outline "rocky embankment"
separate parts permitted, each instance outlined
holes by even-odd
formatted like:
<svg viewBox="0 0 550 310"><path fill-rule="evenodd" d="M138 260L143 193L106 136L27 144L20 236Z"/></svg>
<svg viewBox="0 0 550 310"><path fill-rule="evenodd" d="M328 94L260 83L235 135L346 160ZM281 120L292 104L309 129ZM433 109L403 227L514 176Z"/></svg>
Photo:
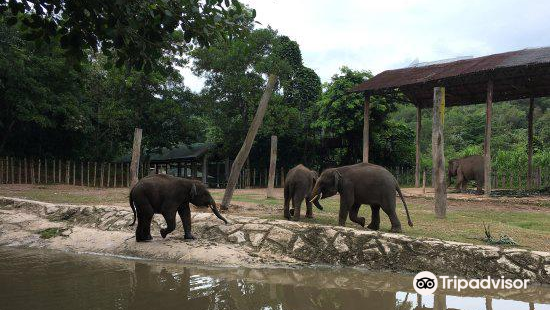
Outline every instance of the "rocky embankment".
<svg viewBox="0 0 550 310"><path fill-rule="evenodd" d="M195 213L192 218L193 232L199 240L187 241L181 239L182 232L180 227L165 240L158 235L158 227L164 224L161 216L155 217L153 242L135 243L132 227L127 227L132 220L131 210L110 207L61 205L4 197L0 199L0 245L40 247L77 252L95 252L192 263L241 266L253 266L303 264L321 264L355 266L376 270L387 270L413 273L428 269L436 274L453 275L475 278L488 276L527 279L540 283L550 284L550 253L458 243L429 238L414 238L403 235L348 228L307 224L280 220L272 221L252 217L228 216L229 224L225 225L209 213ZM43 233L47 228L57 228L58 233L45 240Z"/></svg>

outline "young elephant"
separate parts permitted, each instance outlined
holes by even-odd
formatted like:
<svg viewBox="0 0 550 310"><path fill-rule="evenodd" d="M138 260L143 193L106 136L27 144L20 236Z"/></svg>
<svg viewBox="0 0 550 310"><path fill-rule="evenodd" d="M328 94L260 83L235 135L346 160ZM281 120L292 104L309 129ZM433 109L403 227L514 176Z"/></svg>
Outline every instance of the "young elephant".
<svg viewBox="0 0 550 310"><path fill-rule="evenodd" d="M302 202L305 198L307 207L306 216L308 218L313 218L311 197L311 192L318 176L317 172L311 170L301 164L289 170L285 181L284 194L284 217L289 220L293 215L293 219L297 221L300 219L300 211ZM316 207L321 210L323 209L318 201L313 201ZM289 203L292 198L293 209L289 209Z"/></svg>
<svg viewBox="0 0 550 310"><path fill-rule="evenodd" d="M456 159L449 160L448 171L448 186L450 186L452 177L457 175L457 180L456 189L462 192L466 189L468 181L472 180L476 180L477 193L480 194L482 193L482 189L484 185L484 157L479 155L474 155Z"/></svg>
<svg viewBox="0 0 550 310"><path fill-rule="evenodd" d="M408 221L409 226L413 226L406 204L398 184L393 175L383 167L377 165L365 163L358 164L328 169L322 172L315 185L312 193L313 197L312 201L333 196L338 192L340 196L339 225L344 226L349 213L350 220L364 227L365 223L365 217L358 217L358 213L359 209L362 204L367 204L371 206L372 213L371 222L367 227L374 230L378 230L380 223L380 208L388 215L391 222L391 232L402 232L401 224L396 213L396 197L395 192L397 191L404 205Z"/></svg>
<svg viewBox="0 0 550 310"><path fill-rule="evenodd" d="M176 228L176 211L179 215L184 226L184 239L195 239L191 232L191 215L189 202L196 206L209 206L217 217L227 224L226 219L219 213L214 200L205 186L200 182L162 174L148 176L142 179L131 189L129 197L129 202L134 214L134 221L130 226L134 225L137 213L138 224L136 230L136 240L138 242L151 240L150 227L152 219L154 214L162 214L167 224L167 228L159 230L163 239Z"/></svg>

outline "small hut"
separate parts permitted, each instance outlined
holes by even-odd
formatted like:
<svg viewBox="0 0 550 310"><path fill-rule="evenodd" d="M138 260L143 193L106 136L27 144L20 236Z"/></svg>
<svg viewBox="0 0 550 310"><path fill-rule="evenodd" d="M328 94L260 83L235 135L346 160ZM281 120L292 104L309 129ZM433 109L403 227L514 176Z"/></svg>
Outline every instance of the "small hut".
<svg viewBox="0 0 550 310"><path fill-rule="evenodd" d="M415 184L419 187L420 171L420 151L419 134L421 127L421 108L433 108L432 150L436 216L445 217L446 207L446 188L444 172L443 131L445 106L457 106L478 104L485 101L486 107L485 140L484 145L485 167L485 195L491 194L491 152L490 148L492 111L493 102L522 99L529 99L528 128L528 184L532 183L533 127L534 98L550 96L550 47L514 51L475 58L439 62L425 65L416 65L406 68L385 71L354 87L349 91L363 93L365 97L363 141L363 161L368 163L369 115L370 97L374 95L393 97L400 93L404 95L410 103L417 107Z"/></svg>

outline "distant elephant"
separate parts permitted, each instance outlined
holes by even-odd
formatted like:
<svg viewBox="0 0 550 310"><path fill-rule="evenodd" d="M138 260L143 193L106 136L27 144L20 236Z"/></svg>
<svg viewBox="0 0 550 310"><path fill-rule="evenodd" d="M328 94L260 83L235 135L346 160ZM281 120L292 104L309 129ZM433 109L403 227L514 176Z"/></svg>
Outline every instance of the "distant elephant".
<svg viewBox="0 0 550 310"><path fill-rule="evenodd" d="M306 218L313 218L311 197L312 199L311 193L318 176L317 172L311 170L301 164L289 170L285 181L284 194L284 217L289 220L293 217L297 222L300 218L300 212L302 201L306 198ZM320 210L324 210L318 201L314 201L315 206ZM289 203L292 198L293 209L289 209Z"/></svg>
<svg viewBox="0 0 550 310"><path fill-rule="evenodd" d="M396 179L391 173L381 166L367 163L360 163L354 165L344 166L337 168L331 168L322 172L315 185L312 193L313 197L312 201L333 196L338 192L340 196L339 225L344 226L349 213L350 220L364 227L365 223L365 217L358 217L358 212L361 205L366 204L370 205L372 211L371 222L367 227L373 230L378 230L380 223L380 208L387 214L391 222L391 232L402 232L401 224L396 213L396 197L395 192L397 191L404 205L408 221L409 226L413 226L406 203Z"/></svg>
<svg viewBox="0 0 550 310"><path fill-rule="evenodd" d="M450 186L452 177L455 176L457 177L456 189L462 192L466 189L468 181L472 180L476 180L477 191L478 195L482 193L482 189L484 185L484 156L477 155L473 155L461 158L449 160L448 171L448 186Z"/></svg>
<svg viewBox="0 0 550 310"><path fill-rule="evenodd" d="M191 232L191 215L189 202L196 206L209 206L217 217L227 224L227 220L219 213L214 200L204 184L198 181L180 178L163 174L148 176L142 179L130 190L129 201L134 214L134 221L130 226L134 225L137 213L138 224L136 230L136 241L140 242L151 240L150 227L152 219L154 214L162 214L168 227L159 230L163 239L176 228L176 212L178 213L183 224L185 239L195 239Z"/></svg>

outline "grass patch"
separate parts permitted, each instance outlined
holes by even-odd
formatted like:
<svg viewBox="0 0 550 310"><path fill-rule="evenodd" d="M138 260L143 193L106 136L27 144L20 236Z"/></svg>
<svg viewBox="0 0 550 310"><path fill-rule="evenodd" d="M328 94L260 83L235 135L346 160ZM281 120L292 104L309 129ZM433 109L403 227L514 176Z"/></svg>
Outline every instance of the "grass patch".
<svg viewBox="0 0 550 310"><path fill-rule="evenodd" d="M38 232L38 233L42 239L48 239L56 237L60 235L65 230L61 228L48 228Z"/></svg>

